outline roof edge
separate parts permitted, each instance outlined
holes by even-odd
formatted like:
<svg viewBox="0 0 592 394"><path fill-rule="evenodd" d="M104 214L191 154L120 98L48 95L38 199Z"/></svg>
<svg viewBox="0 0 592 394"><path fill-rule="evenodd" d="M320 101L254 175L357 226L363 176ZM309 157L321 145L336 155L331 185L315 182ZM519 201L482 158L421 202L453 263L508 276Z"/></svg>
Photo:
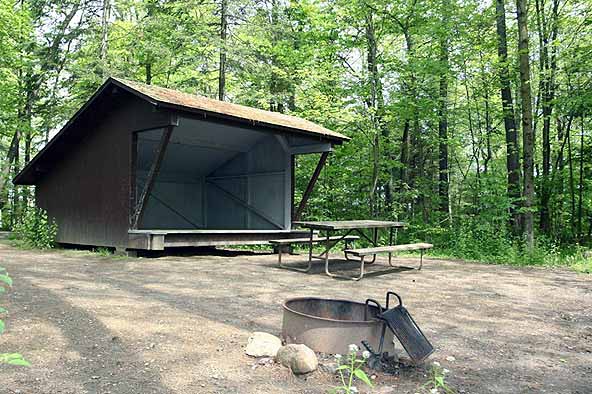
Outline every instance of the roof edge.
<svg viewBox="0 0 592 394"><path fill-rule="evenodd" d="M329 140L341 143L345 141L350 141L351 137L346 136L340 133L334 132L340 136L328 134L315 133L311 131L299 128L256 120L252 120L242 117L194 107L182 105L160 100L135 88L133 84L139 82L129 81L121 78L109 77L114 81L116 85L126 90L143 98L152 103L161 107L166 108L184 111L190 113L203 113L216 118L225 119L230 119L251 125L261 125L265 127L279 130L288 131L304 134L318 134ZM229 104L240 106L245 106L229 102ZM249 107L258 110L262 110L258 108ZM297 116L289 115L298 118Z"/></svg>

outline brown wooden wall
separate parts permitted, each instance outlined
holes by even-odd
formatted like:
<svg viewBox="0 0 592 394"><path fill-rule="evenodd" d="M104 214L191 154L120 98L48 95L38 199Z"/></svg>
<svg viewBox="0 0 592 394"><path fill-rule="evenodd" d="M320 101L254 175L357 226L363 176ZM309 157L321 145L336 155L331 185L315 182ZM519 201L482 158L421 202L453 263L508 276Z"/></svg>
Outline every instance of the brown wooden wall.
<svg viewBox="0 0 592 394"><path fill-rule="evenodd" d="M126 92L121 91L108 97L106 101L101 103L98 109L77 126L75 133L84 136L81 141L69 147L68 153L54 162L46 175L42 177L36 188L37 205L47 210L48 214L56 220L58 225L58 242L84 245L126 247L128 240L129 216L130 161L131 137L132 131L160 126L169 122L170 118L169 114L155 109L152 105Z"/></svg>

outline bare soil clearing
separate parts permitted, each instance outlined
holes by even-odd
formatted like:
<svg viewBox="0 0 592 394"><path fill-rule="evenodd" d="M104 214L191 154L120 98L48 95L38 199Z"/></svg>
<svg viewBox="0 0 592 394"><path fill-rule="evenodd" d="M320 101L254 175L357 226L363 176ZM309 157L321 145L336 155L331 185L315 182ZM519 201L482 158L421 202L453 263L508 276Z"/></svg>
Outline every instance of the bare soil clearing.
<svg viewBox="0 0 592 394"><path fill-rule="evenodd" d="M281 303L290 296L314 296L359 300L370 298L382 299L387 289L401 293L404 302L437 350L430 360L439 362L450 371L449 382L461 393L555 393L586 394L592 392L592 276L556 269L518 268L426 259L423 271L408 271L368 277L356 283L331 279L318 273L308 275L276 268L277 255L220 253L216 256L170 256L158 258L120 259L73 251L22 251L0 243L0 264L8 269L16 286L2 301L10 311L6 333L0 339L2 352L22 352L33 365L30 369L0 366L0 393L122 393L323 393L338 382L327 372L318 371L303 378L293 377L289 370L277 365L256 365L256 360L244 355L244 347L252 330L280 335L282 314ZM425 381L424 370L403 371L399 377L377 377L375 393L416 393ZM289 256L286 261L303 260L302 256ZM411 266L415 259L400 259Z"/></svg>

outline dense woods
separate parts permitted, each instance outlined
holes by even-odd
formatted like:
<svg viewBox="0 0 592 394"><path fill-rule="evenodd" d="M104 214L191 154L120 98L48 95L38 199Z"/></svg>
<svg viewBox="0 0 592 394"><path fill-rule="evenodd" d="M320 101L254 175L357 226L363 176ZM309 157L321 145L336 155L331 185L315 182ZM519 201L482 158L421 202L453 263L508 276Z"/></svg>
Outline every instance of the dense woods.
<svg viewBox="0 0 592 394"><path fill-rule="evenodd" d="M589 0L493 0L489 3L473 0L332 0L328 1L298 0L178 0L0 0L0 199L3 228L11 228L32 200L32 190L13 187L10 180L108 76L117 76L274 111L296 114L353 138L331 155L304 216L311 218L376 218L405 220L411 224L411 235L430 240L458 257L515 259L537 250L548 252L592 241L592 4ZM319 158L311 156L297 162L299 174L311 174ZM303 192L308 178L300 175L296 194Z"/></svg>

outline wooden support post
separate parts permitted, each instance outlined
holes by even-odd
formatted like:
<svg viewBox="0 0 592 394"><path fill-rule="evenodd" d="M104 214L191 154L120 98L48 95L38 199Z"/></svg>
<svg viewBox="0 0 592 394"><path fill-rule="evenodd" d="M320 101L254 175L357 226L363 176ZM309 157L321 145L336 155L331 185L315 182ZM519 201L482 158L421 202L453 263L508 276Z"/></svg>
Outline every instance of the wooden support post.
<svg viewBox="0 0 592 394"><path fill-rule="evenodd" d="M135 208L132 223L132 229L137 229L139 224L141 221L145 210L145 206L155 183L155 181L160 169L174 126L170 126L164 129L160 142L156 151L156 156L152 164L141 195Z"/></svg>
<svg viewBox="0 0 592 394"><path fill-rule="evenodd" d="M320 157L319 161L303 195L302 199L295 214L294 213L293 221L298 221L306 206L308 200L317 181L322 169L324 166L330 152L323 152Z"/></svg>
<svg viewBox="0 0 592 394"><path fill-rule="evenodd" d="M296 157L295 155L291 155L290 182L291 186L290 197L290 206L291 210L290 213L290 217L293 218L295 213L295 199L294 201L295 193L295 185Z"/></svg>
<svg viewBox="0 0 592 394"><path fill-rule="evenodd" d="M136 199L137 189L137 157L138 141L138 137L137 133L133 132L131 133L130 158L130 164L129 186L130 190L129 197L129 227L132 228L134 223L135 215Z"/></svg>

